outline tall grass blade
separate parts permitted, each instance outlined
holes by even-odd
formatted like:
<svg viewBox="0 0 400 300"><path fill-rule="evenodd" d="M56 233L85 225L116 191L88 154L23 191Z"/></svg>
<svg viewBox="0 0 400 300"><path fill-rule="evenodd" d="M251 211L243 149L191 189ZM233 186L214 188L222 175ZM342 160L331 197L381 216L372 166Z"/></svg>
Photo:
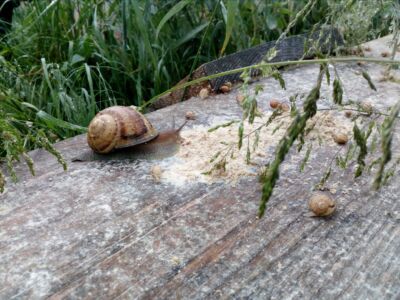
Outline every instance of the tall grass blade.
<svg viewBox="0 0 400 300"><path fill-rule="evenodd" d="M164 25L168 22L169 18L170 19L181 11L185 6L191 2L191 0L182 0L172 7L164 16L161 20L157 27L156 32L156 39L158 39L159 34Z"/></svg>
<svg viewBox="0 0 400 300"><path fill-rule="evenodd" d="M87 79L88 81L90 94L91 102L94 103L96 102L94 93L93 82L92 78L91 73L90 67L86 64L85 63L85 68Z"/></svg>
<svg viewBox="0 0 400 300"><path fill-rule="evenodd" d="M136 24L142 37L144 46L145 48L145 54L149 56L153 65L153 68L156 69L157 65L156 58L151 45L149 35L150 32L148 26L145 21L143 12L142 12L138 2L136 1L132 1L131 3L134 10L135 15L136 19ZM143 56L143 59L141 63L146 63L146 61ZM141 43L141 42L137 40L136 43Z"/></svg>
<svg viewBox="0 0 400 300"><path fill-rule="evenodd" d="M220 52L220 56L222 56L225 51L228 44L230 40L235 23L235 17L237 10L239 2L234 0L229 0L227 6L227 13L226 22L225 37L222 48L221 48Z"/></svg>
<svg viewBox="0 0 400 300"><path fill-rule="evenodd" d="M87 128L64 121L60 119L58 119L54 117L42 110L40 110L36 115L39 119L45 122L47 126L51 128L55 128L57 127L70 130L76 131L82 133L86 132Z"/></svg>
<svg viewBox="0 0 400 300"><path fill-rule="evenodd" d="M210 22L206 22L206 23L200 25L195 28L187 33L187 34L175 42L171 48L172 49L178 48L179 47L188 41L194 38L200 32L210 24Z"/></svg>

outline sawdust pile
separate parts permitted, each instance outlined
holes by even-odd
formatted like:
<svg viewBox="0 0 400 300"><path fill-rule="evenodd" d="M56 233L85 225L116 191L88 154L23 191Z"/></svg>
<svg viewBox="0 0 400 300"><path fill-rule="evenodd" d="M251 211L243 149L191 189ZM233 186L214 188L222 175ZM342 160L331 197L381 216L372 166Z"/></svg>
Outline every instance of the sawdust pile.
<svg viewBox="0 0 400 300"><path fill-rule="evenodd" d="M162 180L176 184L183 184L189 181L197 181L210 183L220 180L224 180L234 185L241 176L257 176L264 165L273 158L275 148L293 120L288 113L278 116L268 127L262 126L272 114L268 113L261 118L257 118L251 126L247 121L244 125L243 146L239 152L238 147L238 133L239 123L237 122L227 127L221 127L212 132L208 132L209 129L221 124L214 124L209 127L199 126L183 131L181 135L183 139L180 149L172 161L163 167ZM318 112L316 116L308 122L307 126L310 130L306 138L306 143L340 146L334 143L333 134L343 133L351 137L353 123L338 113L327 112ZM258 145L253 152L253 147L256 137L254 131L260 127ZM251 152L249 165L246 161L247 150L249 145ZM225 161L225 169L220 166Z"/></svg>

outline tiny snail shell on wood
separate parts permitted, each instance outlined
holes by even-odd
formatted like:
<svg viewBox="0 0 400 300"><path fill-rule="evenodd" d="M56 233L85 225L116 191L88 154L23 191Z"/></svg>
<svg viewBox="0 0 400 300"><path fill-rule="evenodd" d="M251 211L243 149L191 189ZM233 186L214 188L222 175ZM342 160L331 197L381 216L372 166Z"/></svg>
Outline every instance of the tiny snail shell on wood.
<svg viewBox="0 0 400 300"><path fill-rule="evenodd" d="M269 105L270 103L270 107L274 109L278 108L281 104L279 100L275 99L271 99Z"/></svg>
<svg viewBox="0 0 400 300"><path fill-rule="evenodd" d="M289 104L285 103L281 103L278 107L284 112L288 112L291 108Z"/></svg>
<svg viewBox="0 0 400 300"><path fill-rule="evenodd" d="M219 89L222 93L227 93L231 91L232 87L232 83L231 82L227 82L223 84Z"/></svg>
<svg viewBox="0 0 400 300"><path fill-rule="evenodd" d="M117 149L128 147L147 142L157 137L158 133L145 116L140 113L132 106L127 107L121 106L112 106L98 113L90 123L88 129L87 140L89 145L95 152L105 154Z"/></svg>
<svg viewBox="0 0 400 300"><path fill-rule="evenodd" d="M209 89L207 88L202 88L199 93L199 97L202 99L206 99L209 95Z"/></svg>
<svg viewBox="0 0 400 300"><path fill-rule="evenodd" d="M155 182L160 182L161 180L162 174L162 170L160 166L158 165L154 165L153 167L152 165L151 172L150 170L151 174L151 175Z"/></svg>
<svg viewBox="0 0 400 300"><path fill-rule="evenodd" d="M338 144L343 145L347 143L349 138L348 137L347 135L342 133L337 133L339 134L334 134L333 137L334 141Z"/></svg>
<svg viewBox="0 0 400 300"><path fill-rule="evenodd" d="M381 56L384 57L389 57L390 55L390 53L386 51L385 51L381 53Z"/></svg>
<svg viewBox="0 0 400 300"><path fill-rule="evenodd" d="M332 214L335 211L336 205L335 201L329 196L325 194L321 193L317 193L312 196L308 202L309 208L314 214L316 216L328 216Z"/></svg>
<svg viewBox="0 0 400 300"><path fill-rule="evenodd" d="M236 97L237 102L241 105L243 105L243 103L246 97L241 93L238 93Z"/></svg>
<svg viewBox="0 0 400 300"><path fill-rule="evenodd" d="M371 103L367 101L365 102L360 103L360 106L362 110L369 114L372 114L373 110L373 107Z"/></svg>
<svg viewBox="0 0 400 300"><path fill-rule="evenodd" d="M188 120L195 120L196 118L196 114L192 111L187 111L185 115L185 118Z"/></svg>
<svg viewBox="0 0 400 300"><path fill-rule="evenodd" d="M345 110L345 116L348 118L352 117L353 113L352 115L352 111L347 110L346 112Z"/></svg>

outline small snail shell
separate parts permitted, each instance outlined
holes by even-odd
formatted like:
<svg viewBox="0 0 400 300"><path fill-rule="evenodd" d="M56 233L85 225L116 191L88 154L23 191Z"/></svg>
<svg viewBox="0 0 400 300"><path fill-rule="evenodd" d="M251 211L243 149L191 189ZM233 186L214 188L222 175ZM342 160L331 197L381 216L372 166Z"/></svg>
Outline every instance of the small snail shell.
<svg viewBox="0 0 400 300"><path fill-rule="evenodd" d="M151 174L155 182L159 182L161 181L162 173L163 172L160 166L158 165L154 165L156 166L152 166L151 170Z"/></svg>
<svg viewBox="0 0 400 300"><path fill-rule="evenodd" d="M326 216L330 215L335 211L336 205L334 200L326 194L319 193L312 196L309 201L309 208L315 215L316 216Z"/></svg>
<svg viewBox="0 0 400 300"><path fill-rule="evenodd" d="M386 51L385 51L381 53L381 56L384 57L389 57L390 53Z"/></svg>
<svg viewBox="0 0 400 300"><path fill-rule="evenodd" d="M372 114L373 110L373 107L371 103L367 101L365 102L360 103L360 105L361 109L365 111L366 113L371 114Z"/></svg>
<svg viewBox="0 0 400 300"><path fill-rule="evenodd" d="M227 93L231 91L232 87L232 83L230 82L226 82L218 89L223 93Z"/></svg>
<svg viewBox="0 0 400 300"><path fill-rule="evenodd" d="M278 108L281 104L281 102L279 100L275 99L271 99L269 105L270 103L270 107L274 109Z"/></svg>
<svg viewBox="0 0 400 300"><path fill-rule="evenodd" d="M237 102L241 105L242 105L246 97L242 94L240 93L238 93L236 97Z"/></svg>
<svg viewBox="0 0 400 300"><path fill-rule="evenodd" d="M199 93L200 98L202 99L206 99L209 95L209 89L207 88L202 88Z"/></svg>
<svg viewBox="0 0 400 300"><path fill-rule="evenodd" d="M185 115L186 120L195 120L196 118L196 114L192 111L187 111Z"/></svg>
<svg viewBox="0 0 400 300"><path fill-rule="evenodd" d="M128 147L149 141L157 137L158 133L147 119L132 106L128 107L120 106L113 106L98 113L90 123L88 129L87 140L90 147L97 153L108 153L115 149Z"/></svg>
<svg viewBox="0 0 400 300"><path fill-rule="evenodd" d="M289 104L285 103L281 103L278 107L284 112L288 112L291 108Z"/></svg>
<svg viewBox="0 0 400 300"><path fill-rule="evenodd" d="M345 111L345 116L348 118L352 117L352 111Z"/></svg>
<svg viewBox="0 0 400 300"><path fill-rule="evenodd" d="M334 134L333 137L334 141L338 144L343 145L347 143L349 138L348 137L347 135L342 133L337 133L339 134Z"/></svg>

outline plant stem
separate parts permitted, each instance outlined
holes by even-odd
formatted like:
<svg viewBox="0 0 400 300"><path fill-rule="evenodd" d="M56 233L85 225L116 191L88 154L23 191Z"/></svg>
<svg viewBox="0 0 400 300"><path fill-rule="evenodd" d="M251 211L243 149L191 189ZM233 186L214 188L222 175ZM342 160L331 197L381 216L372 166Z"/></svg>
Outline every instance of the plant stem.
<svg viewBox="0 0 400 300"><path fill-rule="evenodd" d="M285 136L280 141L276 150L275 158L268 168L268 171L263 181L262 197L260 202L258 215L260 219L264 214L267 203L272 194L275 184L279 177L279 168L281 163L282 163L294 142L304 130L308 119L312 118L317 112L317 102L320 96L320 90L325 68L321 65L320 71L318 77L316 86L309 93L304 103L304 111L302 115L298 114L293 121L287 130Z"/></svg>
<svg viewBox="0 0 400 300"><path fill-rule="evenodd" d="M359 113L363 116L367 117L371 115L369 114L368 114L364 111L358 109L352 108L344 108L344 110L350 111L354 111ZM376 114L380 116L390 116L390 114L384 113L383 113L379 111L374 110L372 113L372 114ZM330 111L339 110L336 108L320 108L322 109L318 109L318 111ZM396 116L396 118L400 118L400 116Z"/></svg>

